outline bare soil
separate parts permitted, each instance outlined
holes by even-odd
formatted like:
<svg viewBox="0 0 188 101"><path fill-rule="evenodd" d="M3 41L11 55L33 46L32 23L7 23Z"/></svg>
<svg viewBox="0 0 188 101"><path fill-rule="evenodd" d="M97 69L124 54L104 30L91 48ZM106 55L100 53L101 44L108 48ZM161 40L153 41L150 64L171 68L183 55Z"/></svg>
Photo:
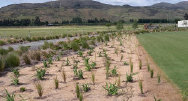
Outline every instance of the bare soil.
<svg viewBox="0 0 188 101"><path fill-rule="evenodd" d="M4 89L7 89L9 93L14 93L16 96L16 101L24 100L29 101L79 101L76 97L75 86L78 82L80 86L83 84L88 83L92 89L88 92L83 94L84 101L154 101L154 95L158 99L162 99L162 101L181 101L181 96L176 87L166 80L164 76L161 77L161 82L159 85L157 82L157 73L161 73L158 68L152 60L141 46L139 46L139 42L137 41L136 36L129 36L122 39L123 45L121 46L118 40L109 42L107 46L103 44L99 46L94 49L95 52L91 56L87 56L90 58L90 61L96 61L98 69L94 69L90 72L85 70L84 60L76 54L70 54L61 58L61 61L54 61L52 65L47 70L47 75L45 76L45 80L40 81L44 89L43 97L39 98L35 87L36 77L36 72L33 67L38 68L44 67L43 66L42 62L32 67L23 67L19 70L21 74L19 78L20 84L21 85L15 86L11 84L11 76L14 75L10 72L0 77L0 101L5 101L6 94ZM119 87L118 95L114 96L108 96L106 92L103 87L107 83L115 83L118 79L118 77L109 77L109 79L106 79L106 72L104 64L104 57L99 57L98 53L103 51L103 49L106 49L108 55L111 59L111 64L110 68L111 70L116 66L121 79L121 87ZM83 70L84 75L84 80L74 80L73 64L73 58L80 61L78 64L78 68ZM126 83L126 74L130 74L130 65L124 65L125 60L128 64L131 58L134 67L133 72L139 74L134 75L133 78L134 81L131 83ZM68 82L64 83L61 73L61 65L65 63L68 57L71 63L71 66L67 66L63 65L65 71L67 76L67 81ZM154 78L150 78L150 74L147 70L147 59L151 65L151 69L154 69ZM60 82L59 89L55 89L54 84L54 78L57 77ZM139 80L143 80L143 86L144 94L140 94L139 84ZM95 74L96 81L95 85L92 84L91 77L92 72ZM141 70L139 68L139 59L141 59L143 63L143 66ZM26 92L20 92L20 87L26 87ZM114 53L116 48L118 51L118 55ZM120 59L123 54L124 59L121 62ZM87 51L83 53L86 57L87 54Z"/></svg>

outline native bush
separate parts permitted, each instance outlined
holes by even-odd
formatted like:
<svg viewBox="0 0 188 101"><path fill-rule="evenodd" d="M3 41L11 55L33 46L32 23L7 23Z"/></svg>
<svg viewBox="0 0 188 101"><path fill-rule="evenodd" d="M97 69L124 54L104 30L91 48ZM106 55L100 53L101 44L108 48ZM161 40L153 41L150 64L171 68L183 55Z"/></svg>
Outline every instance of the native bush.
<svg viewBox="0 0 188 101"><path fill-rule="evenodd" d="M5 66L5 62L2 56L0 56L0 71L4 71Z"/></svg>
<svg viewBox="0 0 188 101"><path fill-rule="evenodd" d="M6 61L5 66L8 67L16 67L20 65L20 60L17 54L15 53L10 53L6 56L5 63Z"/></svg>
<svg viewBox="0 0 188 101"><path fill-rule="evenodd" d="M35 86L37 90L37 92L40 98L41 96L42 98L43 92L43 88L40 82L36 82L38 83L35 83Z"/></svg>
<svg viewBox="0 0 188 101"><path fill-rule="evenodd" d="M23 55L23 59L25 63L25 64L30 65L31 64L31 60L27 54L25 54Z"/></svg>

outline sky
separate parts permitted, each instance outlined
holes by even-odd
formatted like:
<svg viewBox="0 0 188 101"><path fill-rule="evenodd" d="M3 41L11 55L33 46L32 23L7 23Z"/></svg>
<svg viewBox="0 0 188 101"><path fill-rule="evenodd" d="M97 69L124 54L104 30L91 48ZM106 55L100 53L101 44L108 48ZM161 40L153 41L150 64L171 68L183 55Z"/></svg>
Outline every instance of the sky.
<svg viewBox="0 0 188 101"><path fill-rule="evenodd" d="M103 3L115 5L123 5L127 4L133 6L147 6L152 5L156 3L164 2L175 3L182 1L188 1L188 0L95 0L93 1L98 1ZM6 6L12 4L27 3L41 3L49 1L53 1L51 0L0 0L0 7Z"/></svg>

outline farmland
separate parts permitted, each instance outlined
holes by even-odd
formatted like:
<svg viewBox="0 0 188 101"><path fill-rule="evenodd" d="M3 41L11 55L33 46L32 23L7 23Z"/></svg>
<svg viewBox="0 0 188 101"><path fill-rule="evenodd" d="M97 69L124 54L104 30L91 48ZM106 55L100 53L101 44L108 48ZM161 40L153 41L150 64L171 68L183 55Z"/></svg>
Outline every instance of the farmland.
<svg viewBox="0 0 188 101"><path fill-rule="evenodd" d="M139 35L137 36L140 42L149 54L161 69L163 70L170 80L171 80L182 90L186 90L188 87L188 77L187 79L188 73L188 61L187 63L188 58L188 54L187 49L188 51L188 45L184 44L187 43L188 43L188 32L159 32L157 33L147 34Z"/></svg>

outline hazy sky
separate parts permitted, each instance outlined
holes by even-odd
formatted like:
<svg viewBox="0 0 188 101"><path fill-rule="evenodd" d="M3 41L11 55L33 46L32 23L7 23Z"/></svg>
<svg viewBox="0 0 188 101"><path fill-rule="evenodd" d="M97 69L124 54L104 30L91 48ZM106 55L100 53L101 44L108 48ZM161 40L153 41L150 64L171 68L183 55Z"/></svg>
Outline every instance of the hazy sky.
<svg viewBox="0 0 188 101"><path fill-rule="evenodd" d="M182 1L188 1L188 0L94 0L97 1L104 3L116 5L121 5L128 4L134 6L144 6L151 5L156 3L163 2L176 3ZM50 0L0 0L0 7L1 7L11 4L26 3L40 3L48 1L52 1Z"/></svg>

